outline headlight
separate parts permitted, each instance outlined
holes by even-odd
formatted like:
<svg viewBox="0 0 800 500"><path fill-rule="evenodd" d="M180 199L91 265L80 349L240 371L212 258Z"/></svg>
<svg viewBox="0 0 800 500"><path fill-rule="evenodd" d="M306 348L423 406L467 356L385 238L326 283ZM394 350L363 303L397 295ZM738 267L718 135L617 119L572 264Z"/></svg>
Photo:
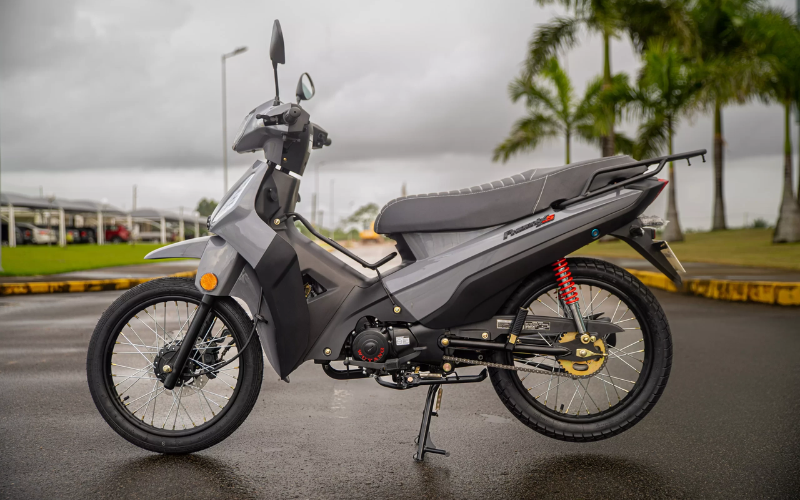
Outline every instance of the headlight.
<svg viewBox="0 0 800 500"><path fill-rule="evenodd" d="M216 208L210 217L209 222L209 227L213 226L220 219L229 213L237 204L242 194L253 178L255 174L253 173L241 183L237 189L220 205Z"/></svg>
<svg viewBox="0 0 800 500"><path fill-rule="evenodd" d="M238 130L235 138L233 142L232 148L234 150L239 141L242 137L248 124L249 124L251 118L255 112L255 110L249 113L245 118L241 124Z"/></svg>

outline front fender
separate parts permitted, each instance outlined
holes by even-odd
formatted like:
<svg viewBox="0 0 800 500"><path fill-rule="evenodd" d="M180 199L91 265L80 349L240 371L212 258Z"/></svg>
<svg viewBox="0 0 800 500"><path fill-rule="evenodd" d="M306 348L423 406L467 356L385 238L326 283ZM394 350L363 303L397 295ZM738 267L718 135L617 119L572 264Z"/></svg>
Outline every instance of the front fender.
<svg viewBox="0 0 800 500"><path fill-rule="evenodd" d="M202 256L207 244L211 238L211 235L183 241L162 247L147 254L144 258L149 259L182 258L191 258L200 259Z"/></svg>

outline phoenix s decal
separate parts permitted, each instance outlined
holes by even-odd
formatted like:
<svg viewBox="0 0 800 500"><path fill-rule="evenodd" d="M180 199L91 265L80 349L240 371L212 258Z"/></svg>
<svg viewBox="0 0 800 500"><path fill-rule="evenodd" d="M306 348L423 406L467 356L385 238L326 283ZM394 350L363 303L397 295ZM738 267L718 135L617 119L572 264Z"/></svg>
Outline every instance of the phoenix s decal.
<svg viewBox="0 0 800 500"><path fill-rule="evenodd" d="M545 224L554 220L554 214L549 214L548 216L542 217L524 225L517 228L506 231L503 236L503 240L506 240L509 236L513 236L521 232L534 227L539 227Z"/></svg>

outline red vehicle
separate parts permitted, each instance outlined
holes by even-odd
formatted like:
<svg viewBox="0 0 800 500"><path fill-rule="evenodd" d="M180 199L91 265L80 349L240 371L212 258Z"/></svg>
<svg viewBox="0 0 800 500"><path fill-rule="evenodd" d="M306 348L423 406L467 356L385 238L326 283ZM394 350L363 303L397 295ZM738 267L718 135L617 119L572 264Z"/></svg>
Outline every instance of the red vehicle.
<svg viewBox="0 0 800 500"><path fill-rule="evenodd" d="M116 243L125 242L129 241L130 236L130 232L124 225L118 224L119 225L106 226L105 231L105 242L111 242Z"/></svg>

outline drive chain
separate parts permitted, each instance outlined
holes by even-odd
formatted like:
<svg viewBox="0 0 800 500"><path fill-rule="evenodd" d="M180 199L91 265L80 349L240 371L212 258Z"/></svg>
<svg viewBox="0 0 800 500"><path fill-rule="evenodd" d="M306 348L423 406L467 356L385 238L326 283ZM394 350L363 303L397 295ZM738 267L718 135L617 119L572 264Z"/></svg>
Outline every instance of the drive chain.
<svg viewBox="0 0 800 500"><path fill-rule="evenodd" d="M565 372L561 373L553 371L526 367L521 367L482 361L478 361L469 359L444 355L442 360L465 364L477 365L490 367L509 370L526 372L557 376L558 377L564 377L574 379L580 379L585 377L576 376Z"/></svg>

